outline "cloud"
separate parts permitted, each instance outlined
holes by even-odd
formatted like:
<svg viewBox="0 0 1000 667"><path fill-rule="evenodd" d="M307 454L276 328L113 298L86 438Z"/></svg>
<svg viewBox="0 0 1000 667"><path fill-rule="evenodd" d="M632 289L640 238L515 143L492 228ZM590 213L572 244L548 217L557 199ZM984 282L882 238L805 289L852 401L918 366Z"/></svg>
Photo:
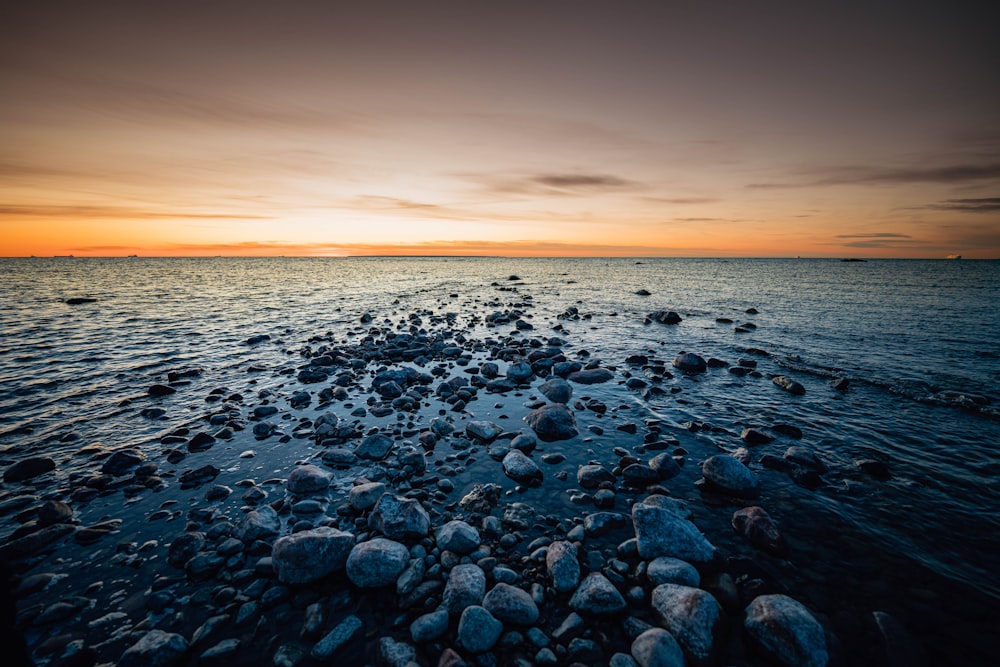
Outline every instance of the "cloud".
<svg viewBox="0 0 1000 667"><path fill-rule="evenodd" d="M978 213L1000 211L1000 197L987 197L983 198L972 198L950 199L944 200L937 204L928 205L922 208L934 210L941 210Z"/></svg>
<svg viewBox="0 0 1000 667"><path fill-rule="evenodd" d="M36 218L105 219L139 219L152 220L169 219L173 220L190 219L271 219L271 216L230 213L204 213L176 211L148 210L124 207L89 205L0 205L0 218Z"/></svg>
<svg viewBox="0 0 1000 667"><path fill-rule="evenodd" d="M515 194L539 196L590 196L613 192L646 189L643 183L615 175L602 173L558 172L550 172L511 177L496 176L491 174L466 174L465 178L474 181L493 193L502 194Z"/></svg>
<svg viewBox="0 0 1000 667"><path fill-rule="evenodd" d="M963 164L932 167L878 168L851 166L838 167L819 171L820 177L805 181L778 183L751 183L744 187L755 189L770 189L846 185L896 185L918 183L934 183L948 185L957 185L991 179L1000 178L1000 162L983 164Z"/></svg>
<svg viewBox="0 0 1000 667"><path fill-rule="evenodd" d="M907 239L912 238L910 235L897 233L862 233L864 234L844 235L838 235L834 238L847 239Z"/></svg>

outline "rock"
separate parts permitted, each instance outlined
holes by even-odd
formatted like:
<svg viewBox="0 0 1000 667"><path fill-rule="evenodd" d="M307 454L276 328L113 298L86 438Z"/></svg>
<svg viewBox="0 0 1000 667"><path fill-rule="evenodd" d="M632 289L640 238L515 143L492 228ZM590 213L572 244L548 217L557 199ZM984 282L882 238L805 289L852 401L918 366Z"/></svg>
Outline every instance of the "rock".
<svg viewBox="0 0 1000 667"><path fill-rule="evenodd" d="M146 457L141 451L134 449L122 449L114 452L105 460L101 467L102 474L109 474L117 477L124 475L145 461Z"/></svg>
<svg viewBox="0 0 1000 667"><path fill-rule="evenodd" d="M772 377L772 383L793 395L802 395L805 393L805 389L803 385L783 375Z"/></svg>
<svg viewBox="0 0 1000 667"><path fill-rule="evenodd" d="M663 626L674 636L691 665L707 665L715 663L725 630L724 615L721 607L714 597L706 591L697 588L673 584L663 584L654 589L651 602L654 612Z"/></svg>
<svg viewBox="0 0 1000 667"><path fill-rule="evenodd" d="M684 656L680 646L672 635L664 629L658 628L652 628L642 633L631 644L631 654L640 667L684 667Z"/></svg>
<svg viewBox="0 0 1000 667"><path fill-rule="evenodd" d="M482 606L497 619L504 623L519 625L533 625L539 617L539 609L529 593L517 587L504 583L497 583L485 596L482 601Z"/></svg>
<svg viewBox="0 0 1000 667"><path fill-rule="evenodd" d="M53 524L18 538L7 541L0 546L0 561L9 560L15 560L36 554L76 530L73 525L67 524Z"/></svg>
<svg viewBox="0 0 1000 667"><path fill-rule="evenodd" d="M489 514L498 503L503 489L498 485L489 483L487 484L476 484L459 502L459 507L469 512L479 514Z"/></svg>
<svg viewBox="0 0 1000 667"><path fill-rule="evenodd" d="M673 360L672 365L682 371L691 373L704 372L707 367L707 362L703 358L696 354L687 352L680 352Z"/></svg>
<svg viewBox="0 0 1000 667"><path fill-rule="evenodd" d="M636 463L628 466L622 471L623 480L626 485L632 488L644 488L649 485L659 482L661 478L658 472L648 465L640 463Z"/></svg>
<svg viewBox="0 0 1000 667"><path fill-rule="evenodd" d="M40 525L46 526L56 524L62 524L71 521L73 517L73 510L67 503L57 500L46 500L38 509L38 521Z"/></svg>
<svg viewBox="0 0 1000 667"><path fill-rule="evenodd" d="M235 638L222 640L199 655L199 665L220 665L233 657L240 645L240 640Z"/></svg>
<svg viewBox="0 0 1000 667"><path fill-rule="evenodd" d="M699 572L694 566L687 562L676 558L666 557L659 557L650 561L646 570L646 575L649 581L655 586L666 584L677 584L692 587L698 587L701 581Z"/></svg>
<svg viewBox="0 0 1000 667"><path fill-rule="evenodd" d="M576 546L570 541L556 541L549 545L546 557L546 567L553 581L553 586L558 592L565 593L573 590L577 587L581 574L581 570Z"/></svg>
<svg viewBox="0 0 1000 667"><path fill-rule="evenodd" d="M570 374L566 379L579 384L584 384L588 385L602 383L606 382L614 378L614 373L607 369L601 368L596 368L592 369L586 369L576 372Z"/></svg>
<svg viewBox="0 0 1000 667"><path fill-rule="evenodd" d="M675 311L657 311L648 315L648 319L663 324L667 324L671 325L680 323L682 319Z"/></svg>
<svg viewBox="0 0 1000 667"><path fill-rule="evenodd" d="M22 482L38 476L55 469L56 465L54 460L50 457L44 456L31 457L18 461L6 469L3 476L4 481L11 483Z"/></svg>
<svg viewBox="0 0 1000 667"><path fill-rule="evenodd" d="M354 545L354 538L352 534L329 527L320 527L312 530L300 531L279 539L274 543L272 553L273 564L280 582L286 584L306 584L320 579L331 573L344 567L347 558Z"/></svg>
<svg viewBox="0 0 1000 667"><path fill-rule="evenodd" d="M166 667L179 663L188 649L188 643L183 636L158 629L153 629L146 633L143 637L124 652L117 663L118 667Z"/></svg>
<svg viewBox="0 0 1000 667"><path fill-rule="evenodd" d="M453 520L438 529L436 537L437 546L444 551L450 551L462 555L468 554L475 550L481 543L481 538L478 531L473 527L461 520Z"/></svg>
<svg viewBox="0 0 1000 667"><path fill-rule="evenodd" d="M281 526L280 520L275 510L267 504L247 513L234 531L234 536L246 543L252 542L259 539L265 539L279 535Z"/></svg>
<svg viewBox="0 0 1000 667"><path fill-rule="evenodd" d="M651 292L644 288L641 288L635 292L636 295L643 296L650 296Z"/></svg>
<svg viewBox="0 0 1000 667"><path fill-rule="evenodd" d="M743 429L740 437L749 446L765 444L772 442L775 438L762 430L751 427Z"/></svg>
<svg viewBox="0 0 1000 667"><path fill-rule="evenodd" d="M314 465L308 464L297 467L290 473L286 483L288 491L294 494L301 495L323 492L327 490L330 484L330 475Z"/></svg>
<svg viewBox="0 0 1000 667"><path fill-rule="evenodd" d="M502 623L494 617L484 607L474 605L465 608L461 615L458 627L457 644L474 654L482 653L491 649L497 642L503 629Z"/></svg>
<svg viewBox="0 0 1000 667"><path fill-rule="evenodd" d="M501 427L494 423L487 421L469 421L466 426L466 433L470 436L484 443L490 443L498 437L503 431Z"/></svg>
<svg viewBox="0 0 1000 667"><path fill-rule="evenodd" d="M530 364L522 361L511 364L508 368L506 375L507 379L516 385L525 383L534 375Z"/></svg>
<svg viewBox="0 0 1000 667"><path fill-rule="evenodd" d="M410 626L410 632L412 640L418 644L433 641L441 637L447 632L449 624L449 614L443 609L442 609L420 616L413 621Z"/></svg>
<svg viewBox="0 0 1000 667"><path fill-rule="evenodd" d="M879 481L887 481L891 476L888 468L884 462L873 459L862 459L856 460L855 463L862 472Z"/></svg>
<svg viewBox="0 0 1000 667"><path fill-rule="evenodd" d="M392 448L394 444L393 440L384 434L378 433L365 437L355 451L356 456L360 458L372 460L383 460Z"/></svg>
<svg viewBox="0 0 1000 667"><path fill-rule="evenodd" d="M353 486L349 493L349 504L357 511L362 512L372 508L386 491L386 485L381 482L370 482Z"/></svg>
<svg viewBox="0 0 1000 667"><path fill-rule="evenodd" d="M586 516L584 520L584 527L587 535L595 537L605 535L619 528L624 527L627 523L627 519L625 515L615 512L596 512Z"/></svg>
<svg viewBox="0 0 1000 667"><path fill-rule="evenodd" d="M526 454L530 454L537 448L537 439L533 434L527 433L521 433L514 437L510 442L510 449L516 449L521 451Z"/></svg>
<svg viewBox="0 0 1000 667"><path fill-rule="evenodd" d="M668 452L664 452L657 455L650 461L649 465L658 475L661 480L671 479L681 472L681 467L673 457Z"/></svg>
<svg viewBox="0 0 1000 667"><path fill-rule="evenodd" d="M649 560L662 556L668 556L695 563L709 563L715 558L716 549L698 530L693 524L669 509L636 502L632 509L632 517L635 530L639 555L644 559Z"/></svg>
<svg viewBox="0 0 1000 667"><path fill-rule="evenodd" d="M573 413L564 405L560 403L556 403L543 406L529 413L523 420L534 430L539 439L546 442L569 439L575 437L578 433Z"/></svg>
<svg viewBox="0 0 1000 667"><path fill-rule="evenodd" d="M377 502L369 518L369 526L382 533L391 540L405 540L409 538L420 538L427 535L430 525L430 518L426 511L417 499L401 498L386 492Z"/></svg>
<svg viewBox="0 0 1000 667"><path fill-rule="evenodd" d="M441 607L451 614L457 614L471 605L478 605L482 603L486 590L486 576L482 568L475 564L461 564L455 566L449 573L442 598Z"/></svg>
<svg viewBox="0 0 1000 667"><path fill-rule="evenodd" d="M788 551L788 545L771 518L763 508L756 506L751 506L740 509L733 514L732 525L735 531L744 537L755 547L780 557L786 555Z"/></svg>
<svg viewBox="0 0 1000 667"><path fill-rule="evenodd" d="M405 568L409 560L409 551L404 545L392 540L383 538L374 538L368 541L357 544L351 549L346 562L346 571L348 579L358 588L377 588L393 584Z"/></svg>
<svg viewBox="0 0 1000 667"><path fill-rule="evenodd" d="M185 564L200 552L206 546L206 535L202 532L188 532L179 536L171 542L168 551L167 559L169 564L178 568L183 568Z"/></svg>
<svg viewBox="0 0 1000 667"><path fill-rule="evenodd" d="M209 434L203 431L198 433L189 440L187 446L188 450L193 453L205 451L209 449L216 442L216 438Z"/></svg>
<svg viewBox="0 0 1000 667"><path fill-rule="evenodd" d="M744 627L750 637L771 657L780 663L789 667L824 667L830 662L824 629L804 605L785 595L774 594L758 596L747 606Z"/></svg>
<svg viewBox="0 0 1000 667"><path fill-rule="evenodd" d="M720 454L711 457L702 463L701 467L704 478L714 486L727 493L741 498L753 498L759 495L759 482L757 476L741 462L731 455Z"/></svg>
<svg viewBox="0 0 1000 667"><path fill-rule="evenodd" d="M314 645L310 653L311 658L320 661L324 661L330 658L362 629L363 624L360 618L354 615L349 615Z"/></svg>
<svg viewBox="0 0 1000 667"><path fill-rule="evenodd" d="M626 602L618 590L604 575L597 572L592 572L586 576L576 589L569 603L570 607L581 614L594 615L606 615L619 613L626 608Z"/></svg>
<svg viewBox="0 0 1000 667"><path fill-rule="evenodd" d="M415 648L406 643L397 641L389 637L381 637L379 640L379 664L385 667L406 667L416 664L416 652Z"/></svg>
<svg viewBox="0 0 1000 667"><path fill-rule="evenodd" d="M68 305L79 305L97 302L97 299L92 297L72 297L65 300L64 303Z"/></svg>
<svg viewBox="0 0 1000 667"><path fill-rule="evenodd" d="M925 653L919 642L901 623L888 613L880 611L874 611L872 616L881 640L880 664L886 667L925 667L928 663Z"/></svg>
<svg viewBox="0 0 1000 667"><path fill-rule="evenodd" d="M148 395L155 397L162 397L176 393L176 390L172 387L161 384L155 384L150 386L147 390Z"/></svg>
<svg viewBox="0 0 1000 667"><path fill-rule="evenodd" d="M565 380L557 376L546 381L539 387L539 391L550 401L556 403L567 404L571 398L573 390L570 384Z"/></svg>
<svg viewBox="0 0 1000 667"><path fill-rule="evenodd" d="M614 483L615 479L614 475L608 470L601 465L593 464L579 466L577 474L577 482L582 488L590 490L598 488L603 483Z"/></svg>
<svg viewBox="0 0 1000 667"><path fill-rule="evenodd" d="M536 486L541 484L543 477L543 473L536 463L519 450L512 449L503 458L502 465L504 473L510 478L520 483L526 484L530 486Z"/></svg>

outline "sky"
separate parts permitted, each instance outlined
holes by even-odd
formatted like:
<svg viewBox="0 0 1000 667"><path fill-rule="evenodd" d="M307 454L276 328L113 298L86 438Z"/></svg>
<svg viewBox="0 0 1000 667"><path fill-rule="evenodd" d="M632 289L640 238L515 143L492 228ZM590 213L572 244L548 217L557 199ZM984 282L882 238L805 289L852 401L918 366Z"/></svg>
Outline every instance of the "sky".
<svg viewBox="0 0 1000 667"><path fill-rule="evenodd" d="M1000 257L1000 49L987 3L843 2L474 2L252 2L48 2L41 0L0 8L0 255L375 255L643 256Z"/></svg>

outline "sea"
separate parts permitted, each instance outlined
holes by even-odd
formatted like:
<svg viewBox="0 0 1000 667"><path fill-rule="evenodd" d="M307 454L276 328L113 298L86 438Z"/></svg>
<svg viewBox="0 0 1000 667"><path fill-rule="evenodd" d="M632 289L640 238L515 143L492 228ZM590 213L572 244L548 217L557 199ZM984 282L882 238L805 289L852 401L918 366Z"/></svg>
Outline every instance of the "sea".
<svg viewBox="0 0 1000 667"><path fill-rule="evenodd" d="M162 449L158 437L206 412L204 396L217 387L247 391L249 368L268 369L253 376L252 392L281 394L302 359L299 352L320 340L342 342L376 325L407 329L411 313L449 315L448 325L470 337L561 337L572 353L616 370L616 381L575 389L575 396L597 397L639 425L651 420L680 441L691 458L672 492L697 504L694 521L721 549L748 557L753 554L728 525L733 507L703 499L696 483L698 460L743 446L738 434L746 427L792 424L803 437L750 448L763 488L757 503L768 511L789 539L790 557L764 566L793 594L844 632L848 649L865 638L867 613L889 611L936 656L985 665L990 623L1000 612L1000 261L784 259L415 257L315 258L128 258L5 258L0 266L0 465L27 453L54 457L60 481L81 473L86 463L77 453L87 445L142 447L154 461ZM669 362L682 350L737 366L740 359L756 361L757 377L732 375L723 366L692 377L674 371L657 394L628 388L624 379L643 374L625 361L634 354ZM790 444L809 448L828 469L815 489L755 463L764 452L779 456ZM642 436L610 428L563 448L572 462L615 462L614 448L641 444ZM257 475L282 474L309 453L294 440L282 447L259 447ZM167 414L158 420L142 417L149 386L191 368L184 391L161 400ZM553 514L582 513L568 498L570 483L532 490L527 497ZM532 329L488 326L485 316L514 304ZM137 504L134 530L125 511L125 533L143 540L142 518L158 506ZM783 391L769 380L773 375L787 375L806 389L800 397ZM81 520L97 521L112 511L98 503L75 508ZM674 311L683 319L673 326L649 320L657 311ZM13 516L0 517L0 540L17 528ZM861 461L877 462L888 476L866 474ZM469 406L491 419L489 397ZM3 484L0 498L20 493L16 484ZM315 404L300 413L315 416Z"/></svg>

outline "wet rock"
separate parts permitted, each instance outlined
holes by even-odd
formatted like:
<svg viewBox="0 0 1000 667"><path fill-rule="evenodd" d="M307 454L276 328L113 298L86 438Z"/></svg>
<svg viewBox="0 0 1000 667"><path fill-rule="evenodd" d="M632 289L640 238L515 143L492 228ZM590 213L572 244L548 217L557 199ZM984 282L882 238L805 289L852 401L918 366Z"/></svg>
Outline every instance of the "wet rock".
<svg viewBox="0 0 1000 667"><path fill-rule="evenodd" d="M55 469L55 461L50 457L40 456L38 457L30 457L19 461L7 468L4 472L3 478L5 482L15 483L25 481L46 473Z"/></svg>
<svg viewBox="0 0 1000 667"><path fill-rule="evenodd" d="M518 625L533 625L539 617L539 609L529 593L517 587L504 583L497 583L485 596L482 601L482 606L497 619L504 623Z"/></svg>
<svg viewBox="0 0 1000 667"><path fill-rule="evenodd" d="M444 610L438 610L433 612L423 615L415 619L410 625L410 632L412 640L418 644L433 641L441 637L447 632L449 624L449 614Z"/></svg>
<svg viewBox="0 0 1000 667"><path fill-rule="evenodd" d="M575 611L587 615L606 615L619 613L626 608L626 602L618 590L603 574L592 572L586 576L576 589L569 603L570 607Z"/></svg>
<svg viewBox="0 0 1000 667"><path fill-rule="evenodd" d="M750 427L743 429L740 438L749 446L761 445L769 443L773 441L774 437L762 430L757 428Z"/></svg>
<svg viewBox="0 0 1000 667"><path fill-rule="evenodd" d="M537 446L537 440L533 434L527 433L521 433L513 438L510 442L510 448L519 450L526 454L529 454L535 450Z"/></svg>
<svg viewBox="0 0 1000 667"><path fill-rule="evenodd" d="M45 526L66 523L72 520L73 516L73 511L71 507L64 502L57 500L46 500L38 509L38 520L39 524Z"/></svg>
<svg viewBox="0 0 1000 667"><path fill-rule="evenodd" d="M213 480L220 473L220 469L211 464L207 464L196 469L189 469L182 472L178 480L184 488L196 486Z"/></svg>
<svg viewBox="0 0 1000 667"><path fill-rule="evenodd" d="M661 624L674 636L691 665L705 665L714 664L725 629L723 612L720 605L712 595L706 591L697 588L673 584L663 584L654 589L652 596L652 607Z"/></svg>
<svg viewBox="0 0 1000 667"><path fill-rule="evenodd" d="M516 385L526 383L534 374L530 364L522 361L511 364L508 368L506 375L507 379Z"/></svg>
<svg viewBox="0 0 1000 667"><path fill-rule="evenodd" d="M682 371L691 373L704 372L707 367L707 363L705 359L696 354L687 352L681 352L672 360L672 365Z"/></svg>
<svg viewBox="0 0 1000 667"><path fill-rule="evenodd" d="M344 567L347 558L354 544L354 538L352 534L329 527L320 527L315 529L297 532L279 539L273 544L272 557L274 566L279 581L286 584L303 584L318 580Z"/></svg>
<svg viewBox="0 0 1000 667"><path fill-rule="evenodd" d="M357 511L362 512L372 508L386 491L386 485L381 482L370 482L353 486L349 493L349 504Z"/></svg>
<svg viewBox="0 0 1000 667"><path fill-rule="evenodd" d="M204 548L207 541L204 532L187 532L177 537L169 546L167 559L169 564L177 568L181 568Z"/></svg>
<svg viewBox="0 0 1000 667"><path fill-rule="evenodd" d="M657 455L650 461L649 465L658 475L660 480L664 480L672 478L681 472L681 467L673 457L667 451Z"/></svg>
<svg viewBox="0 0 1000 667"><path fill-rule="evenodd" d="M159 384L155 384L150 386L147 390L148 395L154 397L161 397L170 395L176 393L176 389L167 385Z"/></svg>
<svg viewBox="0 0 1000 667"><path fill-rule="evenodd" d="M829 384L836 390L842 392L846 392L850 386L850 382L848 378L839 377L841 378L836 378Z"/></svg>
<svg viewBox="0 0 1000 667"><path fill-rule="evenodd" d="M15 560L33 555L42 551L62 538L69 534L74 533L75 527L69 524L57 524L47 526L36 531L8 541L0 547L0 560Z"/></svg>
<svg viewBox="0 0 1000 667"><path fill-rule="evenodd" d="M351 549L346 562L346 571L348 579L358 588L377 588L394 584L397 578L404 570L409 560L409 552L404 545L392 540L383 538L374 538L368 541L357 544Z"/></svg>
<svg viewBox="0 0 1000 667"><path fill-rule="evenodd" d="M655 586L666 584L675 584L692 587L698 587L701 581L699 572L694 566L687 562L676 558L666 557L659 557L650 561L646 570L647 579Z"/></svg>
<svg viewBox="0 0 1000 667"><path fill-rule="evenodd" d="M793 395L803 395L805 392L805 388L802 384L783 375L772 377L772 383Z"/></svg>
<svg viewBox="0 0 1000 667"><path fill-rule="evenodd" d="M596 537L608 534L616 529L621 528L627 525L627 519L625 515L614 512L597 512L592 514L587 515L584 520L584 527L588 536Z"/></svg>
<svg viewBox="0 0 1000 667"><path fill-rule="evenodd" d="M390 637L383 637L379 639L379 664L389 667L406 667L410 665L416 664L416 652L415 648L404 642L400 642L395 640Z"/></svg>
<svg viewBox="0 0 1000 667"><path fill-rule="evenodd" d="M744 498L753 498L759 495L759 482L757 476L748 468L733 456L721 454L711 457L702 463L701 469L704 478L714 486L731 495Z"/></svg>
<svg viewBox="0 0 1000 667"><path fill-rule="evenodd" d="M543 477L543 473L536 463L519 450L513 449L507 452L502 461L503 472L510 478L520 483L526 484L530 486L536 486L541 484Z"/></svg>
<svg viewBox="0 0 1000 667"><path fill-rule="evenodd" d="M570 381L587 385L603 383L614 379L614 373L607 369L601 368L594 368L592 369L586 369L572 373L566 378Z"/></svg>
<svg viewBox="0 0 1000 667"><path fill-rule="evenodd" d="M465 608L461 615L458 627L457 644L471 653L476 654L490 650L495 645L503 630L503 624L495 618L484 607L474 605Z"/></svg>
<svg viewBox="0 0 1000 667"><path fill-rule="evenodd" d="M552 578L554 588L562 594L573 590L577 587L581 574L581 570L578 558L578 550L572 542L560 540L549 545L546 557L546 566L549 574Z"/></svg>
<svg viewBox="0 0 1000 667"><path fill-rule="evenodd" d="M675 311L656 311L648 315L649 320L663 324L671 325L680 323L682 319Z"/></svg>
<svg viewBox="0 0 1000 667"><path fill-rule="evenodd" d="M369 526L382 533L391 540L405 540L411 538L420 538L426 536L430 526L430 517L418 500L410 498L403 498L387 493L380 497L369 518Z"/></svg>
<svg viewBox="0 0 1000 667"><path fill-rule="evenodd" d="M615 479L614 475L608 470L601 465L593 464L579 466L577 473L577 482L582 488L590 490L598 488L603 483L614 483Z"/></svg>
<svg viewBox="0 0 1000 667"><path fill-rule="evenodd" d="M122 654L117 663L119 667L168 667L179 663L188 649L188 642L183 636L158 629L152 629Z"/></svg>
<svg viewBox="0 0 1000 667"><path fill-rule="evenodd" d="M872 459L861 459L854 462L859 469L867 475L879 481L887 481L891 476L888 468L884 462Z"/></svg>
<svg viewBox="0 0 1000 667"><path fill-rule="evenodd" d="M672 635L664 629L658 628L652 628L642 633L631 643L631 654L640 667L684 667L684 656L680 646Z"/></svg>
<svg viewBox="0 0 1000 667"><path fill-rule="evenodd" d="M746 610L744 627L748 634L769 657L788 667L824 667L830 662L824 629L803 604L783 594L760 595L752 601Z"/></svg>
<svg viewBox="0 0 1000 667"><path fill-rule="evenodd" d="M691 522L681 517L670 509L636 502L632 510L632 517L635 530L639 555L644 559L650 560L662 556L667 556L695 563L709 563L715 558L716 549L698 530Z"/></svg>
<svg viewBox="0 0 1000 667"><path fill-rule="evenodd" d="M567 404L571 398L573 391L571 385L565 380L558 377L554 377L540 385L539 390L549 401L556 403Z"/></svg>
<svg viewBox="0 0 1000 667"><path fill-rule="evenodd" d="M487 484L476 484L459 502L459 507L469 512L480 514L489 514L498 503L503 489L498 485L489 483Z"/></svg>
<svg viewBox="0 0 1000 667"><path fill-rule="evenodd" d="M533 429L540 440L547 442L569 439L575 437L578 433L573 413L564 405L560 403L556 403L543 406L529 413L523 420Z"/></svg>
<svg viewBox="0 0 1000 667"><path fill-rule="evenodd" d="M222 640L208 649L202 652L199 656L199 664L210 665L222 665L234 656L240 645L240 640L235 638L231 638Z"/></svg>
<svg viewBox="0 0 1000 667"><path fill-rule="evenodd" d="M323 662L331 657L360 631L362 630L363 624L360 618L354 615L349 615L314 645L310 653L311 658Z"/></svg>
<svg viewBox="0 0 1000 667"><path fill-rule="evenodd" d="M886 667L925 667L928 663L927 658L919 642L890 614L880 611L874 611L872 615L881 640L880 663Z"/></svg>
<svg viewBox="0 0 1000 667"><path fill-rule="evenodd" d="M649 466L641 463L636 463L626 467L622 472L623 481L628 486L634 488L643 488L651 484L657 483L661 478L658 472Z"/></svg>
<svg viewBox="0 0 1000 667"><path fill-rule="evenodd" d="M451 614L456 614L471 605L478 605L482 603L486 590L486 576L482 568L475 564L461 564L455 566L449 573L442 598L441 607Z"/></svg>
<svg viewBox="0 0 1000 667"><path fill-rule="evenodd" d="M234 536L246 543L278 536L281 527L280 520L275 510L267 504L247 513L234 531Z"/></svg>
<svg viewBox="0 0 1000 667"><path fill-rule="evenodd" d="M394 445L394 441L384 434L378 433L365 437L355 451L356 456L363 459L376 460L381 460L385 458Z"/></svg>
<svg viewBox="0 0 1000 667"><path fill-rule="evenodd" d="M489 443L496 439L503 431L501 427L494 423L487 421L469 421L466 426L466 433L470 436L484 443Z"/></svg>
<svg viewBox="0 0 1000 667"><path fill-rule="evenodd" d="M290 473L286 483L286 486L289 492L299 495L306 495L326 491L330 484L330 475L314 465L308 464L297 467Z"/></svg>
<svg viewBox="0 0 1000 667"><path fill-rule="evenodd" d="M450 551L462 555L468 554L475 550L481 544L481 538L477 530L462 520L453 520L439 528L436 535L437 546L444 551Z"/></svg>
<svg viewBox="0 0 1000 667"><path fill-rule="evenodd" d="M819 459L813 451L805 447L799 446L791 446L786 451L782 457L788 461L812 469L820 473L825 473L828 469L826 465Z"/></svg>
<svg viewBox="0 0 1000 667"><path fill-rule="evenodd" d="M134 449L123 449L113 452L104 462L101 467L101 473L116 476L123 476L136 467L145 461L146 457L141 451Z"/></svg>
<svg viewBox="0 0 1000 667"><path fill-rule="evenodd" d="M751 506L740 509L733 514L732 525L735 531L744 537L755 547L778 556L785 556L788 551L788 545L784 538L771 518L763 508L756 506Z"/></svg>

